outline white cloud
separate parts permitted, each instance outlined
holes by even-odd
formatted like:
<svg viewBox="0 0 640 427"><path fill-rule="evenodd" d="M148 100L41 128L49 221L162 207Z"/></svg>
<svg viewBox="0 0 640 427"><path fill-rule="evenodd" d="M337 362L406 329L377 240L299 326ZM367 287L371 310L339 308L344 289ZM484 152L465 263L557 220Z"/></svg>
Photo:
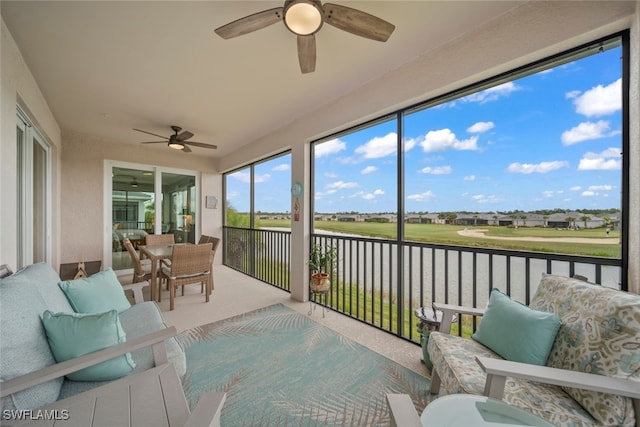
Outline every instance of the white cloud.
<svg viewBox="0 0 640 427"><path fill-rule="evenodd" d="M569 188L571 189L569 190L573 191L577 191L581 190L582 187L580 186L574 186Z"/></svg>
<svg viewBox="0 0 640 427"><path fill-rule="evenodd" d="M362 174L369 174L375 172L379 170L378 167L374 166L368 166L366 167L359 172Z"/></svg>
<svg viewBox="0 0 640 427"><path fill-rule="evenodd" d="M254 175L254 182L257 183L262 183L270 180L271 179L271 175L270 174L256 175L258 174Z"/></svg>
<svg viewBox="0 0 640 427"><path fill-rule="evenodd" d="M477 150L477 135L464 140L457 139L454 133L449 128L437 130L428 132L420 143L420 144L425 152L440 151L444 151L448 149L461 150Z"/></svg>
<svg viewBox="0 0 640 427"><path fill-rule="evenodd" d="M613 189L614 187L611 185L593 185L588 187L588 190L595 191L609 191Z"/></svg>
<svg viewBox="0 0 640 427"><path fill-rule="evenodd" d="M581 93L582 92L578 90L574 90L574 91L567 92L565 95L565 98L570 99L574 99L578 97Z"/></svg>
<svg viewBox="0 0 640 427"><path fill-rule="evenodd" d="M364 156L364 158L371 159L385 157L389 155L396 154L397 150L397 134L392 132L382 137L375 137L364 144L356 148L355 152Z"/></svg>
<svg viewBox="0 0 640 427"><path fill-rule="evenodd" d="M271 170L276 171L289 171L290 169L290 165L288 164L281 164L276 166Z"/></svg>
<svg viewBox="0 0 640 427"><path fill-rule="evenodd" d="M250 181L250 174L247 172L236 172L229 175L230 178L237 180L244 183L249 183Z"/></svg>
<svg viewBox="0 0 640 427"><path fill-rule="evenodd" d="M507 168L508 172L528 174L535 173L547 173L565 167L569 167L569 163L566 161L551 161L549 162L543 162L536 164L529 164L516 162L510 164Z"/></svg>
<svg viewBox="0 0 640 427"><path fill-rule="evenodd" d="M479 195L475 195L471 196L472 199L478 203L484 204L489 203L496 203L500 201L500 200L501 199L494 195L489 195L477 194Z"/></svg>
<svg viewBox="0 0 640 427"><path fill-rule="evenodd" d="M356 182L352 182L336 181L337 182L330 183L325 186L326 190L327 188L327 193L332 193L338 191L338 190L354 188L358 187L358 184Z"/></svg>
<svg viewBox="0 0 640 427"><path fill-rule="evenodd" d="M598 85L588 90L581 94L576 94L572 92L574 98L573 102L576 108L576 112L587 117L609 115L621 109L622 101L622 95L621 78L606 86Z"/></svg>
<svg viewBox="0 0 640 427"><path fill-rule="evenodd" d="M546 190L548 191L543 191L542 193L544 197L549 198L554 197L552 196L556 193L552 190Z"/></svg>
<svg viewBox="0 0 640 427"><path fill-rule="evenodd" d="M589 188L580 194L585 197L594 197L598 196L603 197L608 197L608 191L614 190L615 186L606 184L602 185L594 185L587 187Z"/></svg>
<svg viewBox="0 0 640 427"><path fill-rule="evenodd" d="M404 150L405 152L410 150L416 145L417 141L413 138L405 138L404 141Z"/></svg>
<svg viewBox="0 0 640 427"><path fill-rule="evenodd" d="M609 121L601 120L597 122L583 122L569 130L562 133L561 140L564 145L572 145L579 142L601 138L614 135L620 132L610 132L610 125Z"/></svg>
<svg viewBox="0 0 640 427"><path fill-rule="evenodd" d="M419 202L428 201L434 198L435 197L434 193L430 190L427 191L419 194L413 194L408 196L407 199Z"/></svg>
<svg viewBox="0 0 640 427"><path fill-rule="evenodd" d="M237 172L228 176L230 177L244 183L250 183L251 175L247 172ZM261 183L270 180L271 176L270 174L265 174L261 175L255 175L254 178L255 183Z"/></svg>
<svg viewBox="0 0 640 427"><path fill-rule="evenodd" d="M474 181L476 180L476 176L474 175L467 175L469 176L465 176L464 179L466 181Z"/></svg>
<svg viewBox="0 0 640 427"><path fill-rule="evenodd" d="M372 200L379 196L384 195L384 191L380 189L377 189L372 192L368 193L367 192L363 192L357 193L357 197L358 196L365 200Z"/></svg>
<svg viewBox="0 0 640 427"><path fill-rule="evenodd" d="M327 155L334 154L341 151L346 149L346 144L339 139L334 139L318 144L316 144L314 149L315 157L321 157Z"/></svg>
<svg viewBox="0 0 640 427"><path fill-rule="evenodd" d="M474 124L467 129L467 132L472 133L482 133L487 131L495 127L494 123L490 121L488 122L478 122Z"/></svg>
<svg viewBox="0 0 640 427"><path fill-rule="evenodd" d="M585 153L581 159L578 166L578 170L621 170L622 162L620 151L620 149L613 147L611 147L599 153L589 152Z"/></svg>
<svg viewBox="0 0 640 427"><path fill-rule="evenodd" d="M517 86L512 82L508 82L467 96L461 99L461 101L466 102L475 102L484 103L497 100L502 97L508 96L513 92L520 90L521 88Z"/></svg>
<svg viewBox="0 0 640 427"><path fill-rule="evenodd" d="M451 174L452 170L451 166L440 166L438 167L426 167L420 170L419 169L419 173L423 173L427 174L438 175Z"/></svg>

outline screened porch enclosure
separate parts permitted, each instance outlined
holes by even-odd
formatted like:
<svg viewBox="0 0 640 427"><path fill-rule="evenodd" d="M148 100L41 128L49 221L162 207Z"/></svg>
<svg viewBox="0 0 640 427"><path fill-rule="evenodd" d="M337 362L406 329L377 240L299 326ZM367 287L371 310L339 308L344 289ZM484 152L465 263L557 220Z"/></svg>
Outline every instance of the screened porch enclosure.
<svg viewBox="0 0 640 427"><path fill-rule="evenodd" d="M414 314L415 308L430 307L433 301L481 308L486 305L491 289L498 288L524 304L528 304L543 273L567 276L581 276L590 282L621 290L621 261L613 259L481 248L410 242L400 243L390 240L314 234L312 243L335 248L337 255L337 268L329 275L332 285L328 297L316 301L336 311L408 340L419 342L420 335L415 327L417 319ZM288 292L291 286L289 274L291 232L225 227L223 241L224 265ZM458 319L457 332L469 336L475 327L473 321L464 317Z"/></svg>

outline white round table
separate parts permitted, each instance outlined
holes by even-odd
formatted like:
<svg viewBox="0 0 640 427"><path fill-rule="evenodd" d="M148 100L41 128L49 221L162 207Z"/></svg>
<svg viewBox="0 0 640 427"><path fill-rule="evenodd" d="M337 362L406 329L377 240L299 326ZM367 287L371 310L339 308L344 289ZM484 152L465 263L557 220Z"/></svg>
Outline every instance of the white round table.
<svg viewBox="0 0 640 427"><path fill-rule="evenodd" d="M463 394L454 394L437 398L426 407L422 413L420 419L423 426L446 427L492 426L496 427L523 426L553 427L553 425L528 412L499 400L482 396Z"/></svg>

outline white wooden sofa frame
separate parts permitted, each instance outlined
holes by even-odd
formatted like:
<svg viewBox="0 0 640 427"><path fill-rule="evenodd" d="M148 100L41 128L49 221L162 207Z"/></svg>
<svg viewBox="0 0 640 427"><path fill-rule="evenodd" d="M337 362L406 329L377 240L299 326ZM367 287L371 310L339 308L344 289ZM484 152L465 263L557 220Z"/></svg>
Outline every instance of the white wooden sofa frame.
<svg viewBox="0 0 640 427"><path fill-rule="evenodd" d="M139 373L130 375L102 386L54 403L46 407L38 408L44 410L52 408L59 410L64 409L64 405L76 401L84 395L98 395L100 391L110 387L112 389L121 385L132 385L138 382L143 383L152 374L168 380L163 385L168 384L170 389L163 391L165 402L167 409L184 416L176 419L186 419L186 423L180 420L179 425L192 426L220 426L220 413L226 397L226 393L210 392L202 395L194 411L190 413L181 384L174 366L168 362L164 341L176 335L176 327L171 327L117 345L56 364L4 382L0 391L0 396L4 397L31 387L66 375L124 354L146 347L151 346L153 353L156 367ZM2 425L9 425L5 419ZM167 414L171 420L171 414Z"/></svg>
<svg viewBox="0 0 640 427"><path fill-rule="evenodd" d="M640 386L637 381L542 366L483 357L476 357L477 362L487 374L484 391L484 395L502 400L506 377L511 377L555 385L582 389L624 396L633 399L634 410L636 415L636 427L640 427ZM416 427L422 426L418 415L409 396L404 394L387 394L387 401L390 411L391 426ZM482 316L484 311L480 309L433 302L434 309L443 311L442 321L438 331L450 332L452 318L454 314L463 314L475 316ZM431 393L438 393L440 385L440 379L434 369L432 373L431 386Z"/></svg>

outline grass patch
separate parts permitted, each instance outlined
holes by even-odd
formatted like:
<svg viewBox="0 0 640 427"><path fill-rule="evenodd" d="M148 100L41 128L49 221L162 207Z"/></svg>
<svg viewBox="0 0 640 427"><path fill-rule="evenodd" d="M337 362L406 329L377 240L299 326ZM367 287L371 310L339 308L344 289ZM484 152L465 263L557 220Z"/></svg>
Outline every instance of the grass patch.
<svg viewBox="0 0 640 427"><path fill-rule="evenodd" d="M398 322L398 305L394 296L389 297L389 292L378 290L374 293L365 294L355 285L345 285L340 281L334 280L327 296L327 306L339 311L396 334L401 330L401 336L417 343L420 343L420 332L417 327L419 320L411 309L403 307L403 323L400 329ZM473 332L473 318L469 316L463 316L460 323L462 327L462 336L469 338ZM457 335L459 328L458 321L451 326L451 335ZM320 296L315 299L322 303L324 297Z"/></svg>
<svg viewBox="0 0 640 427"><path fill-rule="evenodd" d="M524 238L532 237L553 238L565 238L574 237L599 239L609 237L619 239L620 235L619 231L613 231L607 236L604 228L572 230L557 230L553 228L529 227L518 227L520 228L491 226L466 227L461 225L431 224L405 224L405 240L409 241L450 245L501 249L577 255L612 258L621 258L621 245L617 243L610 244L598 243L553 242L518 240L500 240L463 236L458 233L466 228L470 230L477 229L488 230L484 233L488 236ZM397 236L397 223L314 221L315 229L368 237L379 237L395 240ZM289 228L291 223L287 220L279 220L261 219L261 227L276 227Z"/></svg>

